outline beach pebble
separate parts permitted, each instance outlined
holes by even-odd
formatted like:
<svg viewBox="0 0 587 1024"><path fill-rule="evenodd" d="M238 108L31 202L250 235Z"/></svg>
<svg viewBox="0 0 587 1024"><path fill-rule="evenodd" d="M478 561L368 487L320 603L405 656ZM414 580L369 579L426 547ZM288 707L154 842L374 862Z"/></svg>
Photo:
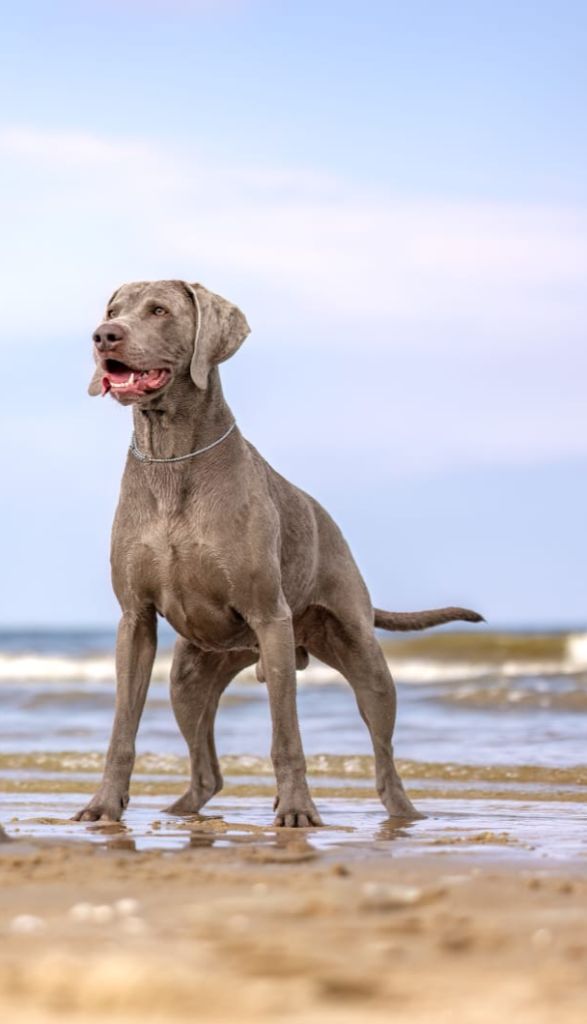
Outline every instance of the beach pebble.
<svg viewBox="0 0 587 1024"><path fill-rule="evenodd" d="M114 909L109 905L95 905L88 903L81 902L72 906L68 912L71 919L79 923L88 922L98 924L105 924L110 922L114 917Z"/></svg>
<svg viewBox="0 0 587 1024"><path fill-rule="evenodd" d="M375 882L366 882L361 886L362 906L368 909L384 910L389 909L397 909L414 906L431 900L441 895L441 890L427 890L415 886L399 885Z"/></svg>
<svg viewBox="0 0 587 1024"><path fill-rule="evenodd" d="M268 884L261 882L257 882L252 885L252 891L254 895L258 896L262 896L266 894L269 890Z"/></svg>
<svg viewBox="0 0 587 1024"><path fill-rule="evenodd" d="M473 945L474 941L472 933L464 927L456 927L449 931L441 938L440 945L445 949L451 952L459 953L468 949Z"/></svg>
<svg viewBox="0 0 587 1024"><path fill-rule="evenodd" d="M546 928L541 928L532 933L531 940L532 944L535 948L540 950L545 949L551 946L553 939L552 932Z"/></svg>
<svg viewBox="0 0 587 1024"><path fill-rule="evenodd" d="M39 917L32 915L18 915L10 922L10 931L15 934L32 934L41 932L45 929L46 923Z"/></svg>
<svg viewBox="0 0 587 1024"><path fill-rule="evenodd" d="M74 905L69 910L68 915L73 921L82 922L91 921L94 907L89 903L80 902Z"/></svg>
<svg viewBox="0 0 587 1024"><path fill-rule="evenodd" d="M349 868L343 863L338 862L331 866L331 874L341 877L348 877L351 873Z"/></svg>
<svg viewBox="0 0 587 1024"><path fill-rule="evenodd" d="M117 914L122 917L127 917L136 916L140 910L140 903L135 899L128 897L126 898L122 898L114 902L114 908Z"/></svg>
<svg viewBox="0 0 587 1024"><path fill-rule="evenodd" d="M147 930L147 926L145 922L142 918L135 916L125 916L120 924L121 929L127 934L133 936L143 935Z"/></svg>
<svg viewBox="0 0 587 1024"><path fill-rule="evenodd" d="M110 922L114 916L114 911L111 905L97 905L92 908L92 919L95 923L102 924Z"/></svg>

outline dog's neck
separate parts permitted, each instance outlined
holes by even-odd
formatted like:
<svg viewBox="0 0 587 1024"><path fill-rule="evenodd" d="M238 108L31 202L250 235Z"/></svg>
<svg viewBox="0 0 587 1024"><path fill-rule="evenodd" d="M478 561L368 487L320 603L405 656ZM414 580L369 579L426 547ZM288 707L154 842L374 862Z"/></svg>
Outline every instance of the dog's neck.
<svg viewBox="0 0 587 1024"><path fill-rule="evenodd" d="M224 434L233 422L234 418L224 398L218 370L214 366L210 371L206 390L197 389L188 374L179 378L159 397L155 398L147 405L133 407L134 434L137 446L144 455L152 459L172 459L184 456L210 445Z"/></svg>

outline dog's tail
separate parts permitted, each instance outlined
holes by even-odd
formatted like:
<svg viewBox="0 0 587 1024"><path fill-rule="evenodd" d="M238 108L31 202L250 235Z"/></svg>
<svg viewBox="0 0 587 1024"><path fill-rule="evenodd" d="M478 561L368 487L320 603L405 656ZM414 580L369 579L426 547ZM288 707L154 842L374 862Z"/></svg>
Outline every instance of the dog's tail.
<svg viewBox="0 0 587 1024"><path fill-rule="evenodd" d="M463 621L477 623L486 621L482 615L474 611L458 607L448 607L439 609L428 610L417 612L391 612L378 609L374 609L374 621L377 628L393 631L409 631L422 630L454 621Z"/></svg>

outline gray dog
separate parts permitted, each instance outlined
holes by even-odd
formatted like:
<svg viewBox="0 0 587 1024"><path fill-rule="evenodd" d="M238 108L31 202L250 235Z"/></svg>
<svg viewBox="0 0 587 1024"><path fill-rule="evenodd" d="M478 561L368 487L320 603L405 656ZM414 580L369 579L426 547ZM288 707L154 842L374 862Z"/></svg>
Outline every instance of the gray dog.
<svg viewBox="0 0 587 1024"><path fill-rule="evenodd" d="M134 429L113 529L111 562L113 586L122 610L116 646L117 695L113 729L100 789L76 820L118 820L127 804L138 728L156 651L158 612L178 633L171 675L171 700L175 716L189 749L192 776L186 793L167 810L176 815L194 814L221 789L222 781L214 740L214 719L221 694L238 672L256 662L258 679L267 683L272 721L272 758L277 786L275 825L298 827L322 824L309 791L296 707L296 668L306 667L309 653L341 672L350 683L373 743L378 793L389 815L404 818L419 816L406 795L394 763L392 745L396 708L395 687L373 629L417 630L455 620L482 621L477 613L456 607L411 614L373 610L367 590L340 530L321 506L274 471L239 432L222 392L217 365L234 354L250 332L245 317L235 306L201 286L174 280L125 284L115 292L107 305L106 318L93 335L96 369L89 388L90 395L110 393L120 404L133 406Z"/></svg>

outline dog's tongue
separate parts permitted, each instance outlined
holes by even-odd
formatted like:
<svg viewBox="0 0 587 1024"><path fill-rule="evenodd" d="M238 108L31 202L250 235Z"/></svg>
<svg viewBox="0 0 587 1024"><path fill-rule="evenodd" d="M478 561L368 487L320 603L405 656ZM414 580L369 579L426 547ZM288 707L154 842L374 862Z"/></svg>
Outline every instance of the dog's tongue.
<svg viewBox="0 0 587 1024"><path fill-rule="evenodd" d="M128 369L123 371L107 372L103 377L101 383L101 393L102 397L111 392L114 396L120 394L139 396L158 389L165 382L170 372L162 369L153 369L141 372Z"/></svg>

